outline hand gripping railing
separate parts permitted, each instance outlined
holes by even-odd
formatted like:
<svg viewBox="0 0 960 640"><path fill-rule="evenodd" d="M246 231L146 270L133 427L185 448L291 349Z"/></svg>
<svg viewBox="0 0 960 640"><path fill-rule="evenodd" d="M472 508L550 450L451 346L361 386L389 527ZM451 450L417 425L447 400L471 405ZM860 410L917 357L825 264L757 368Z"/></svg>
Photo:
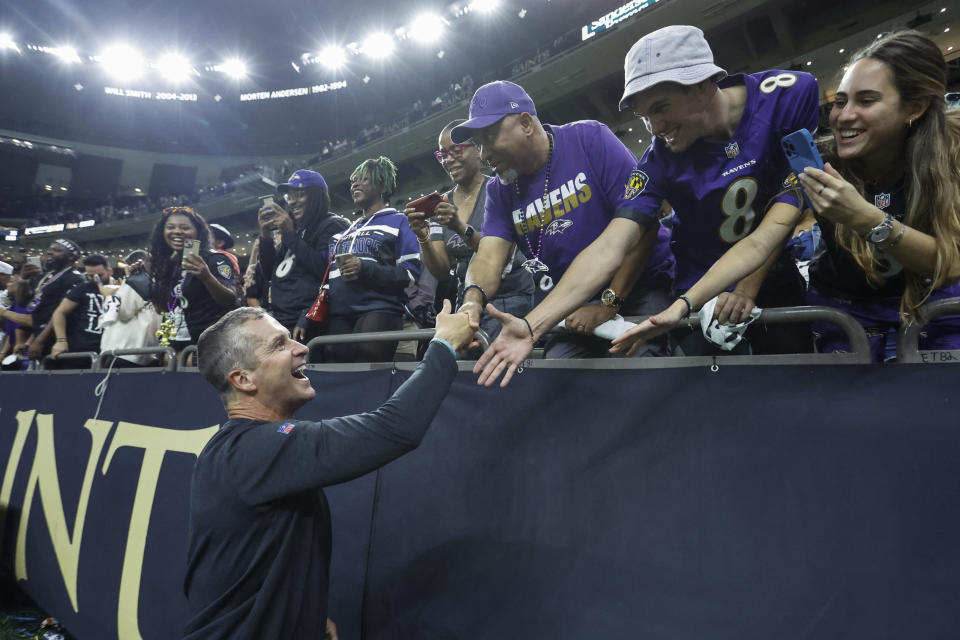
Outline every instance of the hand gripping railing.
<svg viewBox="0 0 960 640"><path fill-rule="evenodd" d="M860 363L871 363L871 357L868 338L863 328L852 315L834 308L825 306L800 306L796 307L779 307L763 309L756 322L771 324L805 323L815 321L833 322L844 331L850 344L851 353L841 354L847 362ZM699 313L695 313L679 323L678 327L699 331L700 327ZM649 316L629 316L624 319L639 324ZM729 356L733 357L753 357L751 356ZM551 331L564 331L556 328Z"/></svg>
<svg viewBox="0 0 960 640"><path fill-rule="evenodd" d="M98 353L90 351L82 352L64 352L59 354L55 357L48 355L40 361L40 370L46 370L48 362L78 359L89 359L90 363L90 370L95 371L99 369L98 362Z"/></svg>
<svg viewBox="0 0 960 640"><path fill-rule="evenodd" d="M356 343L361 342L386 342L412 340L428 340L434 337L435 329L415 329L395 331L375 332L364 332L345 334L338 334L318 336L310 340L306 345L311 351L316 347L323 345ZM484 350L489 346L489 338L484 331L478 330L475 335Z"/></svg>
<svg viewBox="0 0 960 640"><path fill-rule="evenodd" d="M908 322L902 325L898 333L897 358L897 363L920 363L925 361L918 349L919 337L926 323L935 318L950 314L960 314L960 298L954 297L929 302L921 306ZM922 318L924 322L915 322L916 317Z"/></svg>
<svg viewBox="0 0 960 640"><path fill-rule="evenodd" d="M178 371L187 367L186 361L189 356L197 353L197 349L196 345L190 345L185 348L177 355L176 362L176 367ZM196 358L194 358L194 363L188 366L196 367Z"/></svg>
<svg viewBox="0 0 960 640"><path fill-rule="evenodd" d="M99 358L99 367L103 368L106 359L111 357L129 355L148 355L153 354L166 355L166 364L164 366L165 371L175 371L177 366L177 355L175 351L172 347L155 346L155 347L126 348L122 349L111 349L101 352Z"/></svg>
<svg viewBox="0 0 960 640"><path fill-rule="evenodd" d="M852 353L861 357L863 362L867 363L871 362L871 355L869 341L864 329L854 317L847 313L835 308L826 306L798 306L764 308L756 321L766 324L783 324L820 321L830 322L836 325L846 334ZM688 317L688 324L693 328L700 328L700 321L697 316Z"/></svg>

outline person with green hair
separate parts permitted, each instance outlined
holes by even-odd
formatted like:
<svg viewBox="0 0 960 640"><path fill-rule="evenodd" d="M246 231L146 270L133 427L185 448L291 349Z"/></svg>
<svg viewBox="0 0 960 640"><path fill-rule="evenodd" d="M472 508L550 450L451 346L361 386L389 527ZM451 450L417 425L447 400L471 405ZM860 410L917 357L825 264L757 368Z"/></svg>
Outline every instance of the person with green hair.
<svg viewBox="0 0 960 640"><path fill-rule="evenodd" d="M330 316L328 334L345 334L361 332L402 330L406 289L417 282L421 269L419 244L404 215L389 205L389 197L397 188L397 167L389 158L382 156L361 162L351 175L350 191L353 202L361 211L360 217L344 232L334 235L329 248L335 259L329 274L330 296ZM328 345L324 358L329 362L375 362L392 360L397 342L360 342L355 344Z"/></svg>

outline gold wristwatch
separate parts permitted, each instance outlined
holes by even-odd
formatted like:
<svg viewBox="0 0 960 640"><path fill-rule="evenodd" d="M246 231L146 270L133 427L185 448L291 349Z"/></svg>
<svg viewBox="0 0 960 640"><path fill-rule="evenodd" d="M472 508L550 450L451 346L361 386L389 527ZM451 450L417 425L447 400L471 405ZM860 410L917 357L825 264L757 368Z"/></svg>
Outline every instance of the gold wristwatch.
<svg viewBox="0 0 960 640"><path fill-rule="evenodd" d="M612 288L607 288L602 293L600 299L602 306L613 308L618 310L624 302L624 299L618 296L616 292Z"/></svg>

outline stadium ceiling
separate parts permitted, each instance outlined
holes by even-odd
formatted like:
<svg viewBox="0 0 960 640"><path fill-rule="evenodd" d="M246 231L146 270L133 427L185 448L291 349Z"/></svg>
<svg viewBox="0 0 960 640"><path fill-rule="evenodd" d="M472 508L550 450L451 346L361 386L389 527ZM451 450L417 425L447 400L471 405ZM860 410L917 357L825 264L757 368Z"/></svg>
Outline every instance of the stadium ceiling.
<svg viewBox="0 0 960 640"><path fill-rule="evenodd" d="M624 0L442 0L365 0L361 4L296 0L169 0L132 3L126 0L37 0L0 4L0 74L7 103L0 115L8 128L21 123L34 133L46 123L64 123L83 141L110 140L103 127L71 115L69 111L105 114L113 128L129 128L129 109L164 111L146 119L152 128L170 131L187 126L196 138L211 137L241 139L257 128L284 139L295 138L296 119L323 118L323 139L336 139L378 122L401 107L420 99L429 102L468 73L477 78L551 44L557 36L573 31L623 4ZM267 107L255 113L237 104L242 96L248 100L296 97L305 93L312 99L310 108ZM119 107L118 97L197 104ZM340 67L327 66L339 54L344 62Z"/></svg>

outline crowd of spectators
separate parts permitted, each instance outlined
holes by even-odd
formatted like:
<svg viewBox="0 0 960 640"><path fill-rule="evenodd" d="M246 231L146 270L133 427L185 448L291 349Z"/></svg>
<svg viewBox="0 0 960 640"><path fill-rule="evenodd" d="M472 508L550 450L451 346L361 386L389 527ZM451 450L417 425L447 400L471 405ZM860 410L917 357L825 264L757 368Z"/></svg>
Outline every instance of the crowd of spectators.
<svg viewBox="0 0 960 640"><path fill-rule="evenodd" d="M852 59L829 115L834 133L871 120L846 102L854 90L901 92L873 68L881 64L891 77L924 77L921 93L902 97L902 127L879 128L865 148L849 148L830 135L820 145L836 170L809 169L793 177L779 144L784 134L800 129L817 130L820 92L812 75L777 70L731 76L712 63L701 63L695 78L682 78L703 122L713 122L730 95L743 92L738 119L763 111L767 129L730 134L738 125L689 127L689 139L677 140L649 106L664 84L628 67L622 108L644 114L656 139L639 161L605 125L590 121L555 126L539 122L533 101L519 85L499 80L478 88L467 120L453 121L439 131L436 157L453 186L430 203L404 206L406 199L396 200L397 168L386 156L364 160L350 176L350 197L361 215L350 222L330 211L329 188L320 172L290 166L250 166L210 193L265 176L278 180L278 194L258 212L259 237L244 278L228 250L233 237L194 212L187 196L108 202L84 212L61 206L39 221L77 221L89 213L102 221L163 208L146 260L140 260L152 312L159 320L159 342L182 350L227 311L242 304L264 307L298 339L430 325L444 299L462 308L496 341L480 362L510 372L539 340L547 357L601 357L609 351L643 355L841 351L850 347L826 328L798 325L782 331L752 325L761 307L798 306L811 302L844 310L859 320L872 340L875 361L890 359L894 352L891 334L926 301L956 295L960 225L956 209L956 157L937 148L957 132L957 112L946 108L944 59L927 37L902 32L879 40ZM14 327L5 349L39 357L89 343L70 337L72 324L93 328L115 286L98 255L84 259L85 274L73 270L81 250L65 238L49 246L42 264L0 265L0 273L14 280L4 319L19 319L23 335ZM722 163L735 178L716 179L708 194L691 195L686 185L705 180L697 158L712 135L724 140ZM338 345L313 352L312 359L342 362L390 360L396 343ZM650 35L683 54L712 55L701 33L692 27L670 27ZM920 345L951 349L960 339L956 320L932 321ZM474 80L465 75L437 99L459 101L468 96ZM699 308L711 327L692 333L675 325ZM731 222L725 197L737 185L746 192L736 203L739 227ZM924 214L905 192L916 183L924 186ZM654 317L627 332L618 314ZM674 78L671 55L658 61L665 78ZM363 139L384 135L389 129L376 125L361 132ZM707 239L696 231L717 224L719 231ZM793 258L802 258L809 270L801 278ZM926 184L923 170L936 173L940 182ZM430 107L418 101L409 112L424 114ZM520 66L542 64L543 51ZM890 149L901 150L908 156L878 156ZM742 154L763 160L745 164L736 158ZM750 95L754 85L769 89ZM550 331L559 322L565 333Z"/></svg>

